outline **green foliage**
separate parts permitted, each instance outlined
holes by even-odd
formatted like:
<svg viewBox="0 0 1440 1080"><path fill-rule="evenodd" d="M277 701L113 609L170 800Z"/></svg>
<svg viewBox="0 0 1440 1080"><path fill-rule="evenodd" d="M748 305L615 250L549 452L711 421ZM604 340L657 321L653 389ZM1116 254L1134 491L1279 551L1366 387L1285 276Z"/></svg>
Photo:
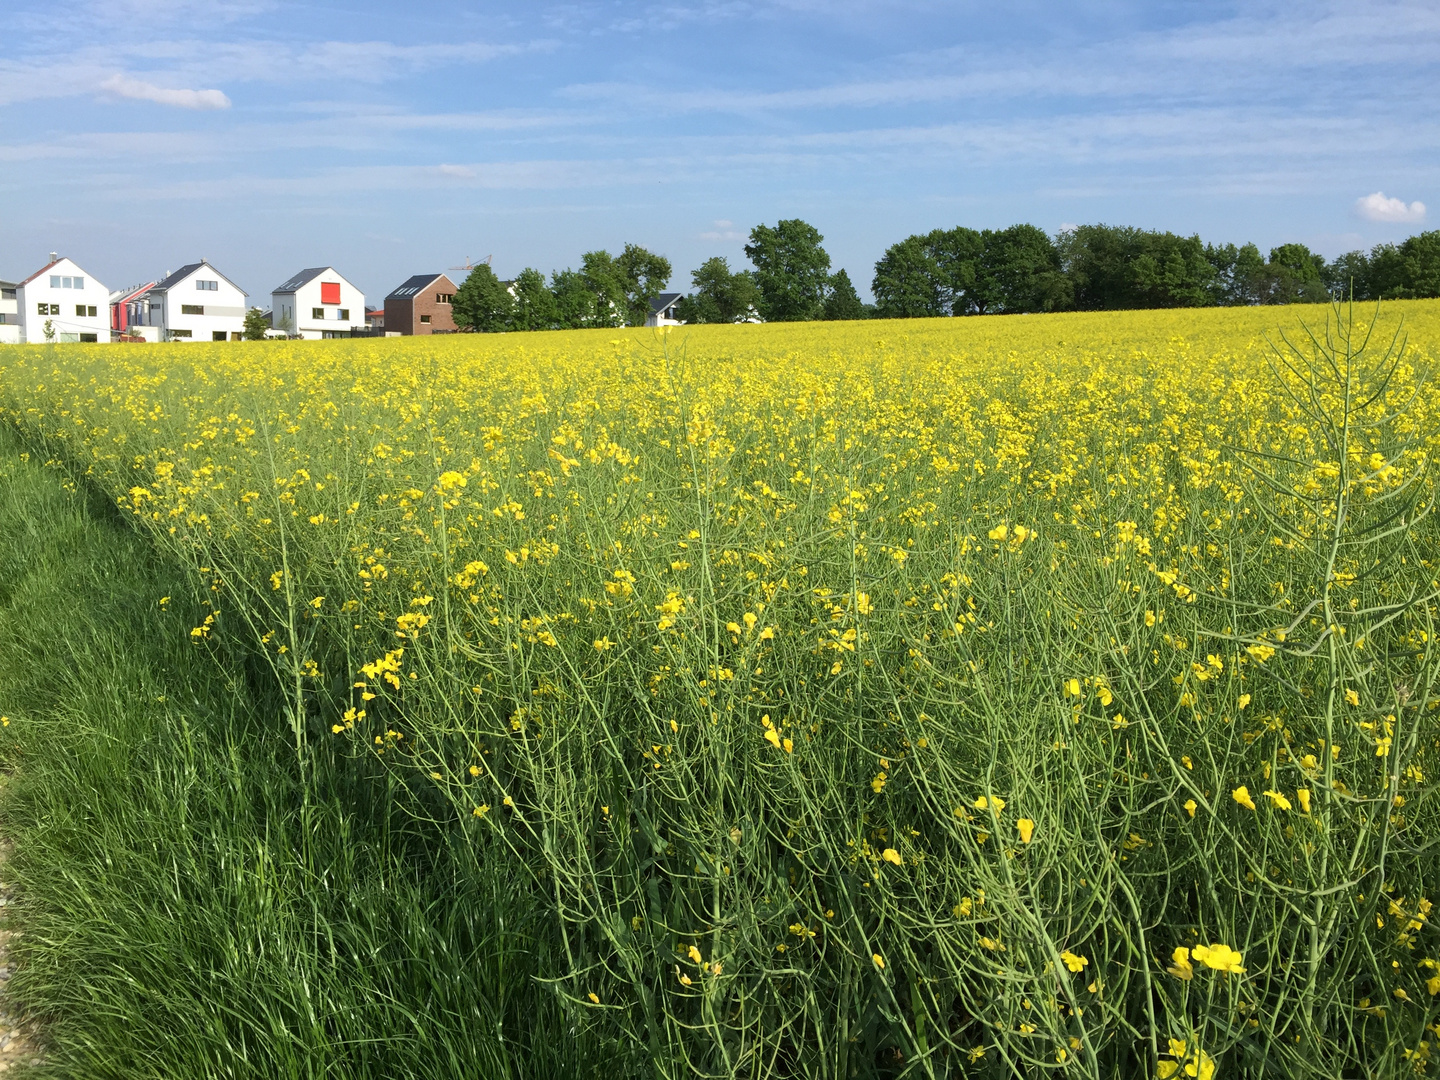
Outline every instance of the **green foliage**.
<svg viewBox="0 0 1440 1080"><path fill-rule="evenodd" d="M271 329L269 320L265 317L265 313L257 307L252 307L246 311L243 327L243 339L253 341L264 340L268 331Z"/></svg>
<svg viewBox="0 0 1440 1080"><path fill-rule="evenodd" d="M753 275L747 271L731 272L727 259L717 256L706 260L699 268L692 272L692 293L677 303L677 318L688 323L731 323L742 322L758 314L759 295Z"/></svg>
<svg viewBox="0 0 1440 1080"><path fill-rule="evenodd" d="M1184 238L1171 233L1102 225L1083 225L1060 235L1059 245L1063 264L1073 290L1075 308L1082 310L1110 310L1199 306L1211 299L1216 272L1198 236Z"/></svg>
<svg viewBox="0 0 1440 1080"><path fill-rule="evenodd" d="M457 327L482 332L500 332L510 328L515 318L515 299L508 290L506 283L500 281L488 264L482 263L474 267L458 288L452 299L452 313Z"/></svg>
<svg viewBox="0 0 1440 1080"><path fill-rule="evenodd" d="M525 268L515 279L512 284L514 300L510 329L520 331L553 329L559 325L559 316L555 294L549 288L542 273L534 268Z"/></svg>
<svg viewBox="0 0 1440 1080"><path fill-rule="evenodd" d="M982 248L974 287L965 296L965 310L978 314L1029 313L1067 309L1073 301L1071 286L1064 274L1059 251L1044 231L1032 225L1020 224L999 231L985 230L982 234Z"/></svg>
<svg viewBox="0 0 1440 1080"><path fill-rule="evenodd" d="M842 268L831 277L824 307L824 318L833 321L868 319L870 311L860 299L845 269Z"/></svg>
<svg viewBox="0 0 1440 1080"><path fill-rule="evenodd" d="M651 304L665 288L672 274L672 267L670 261L637 245L627 243L614 264L622 277L629 325L636 326L643 325L650 313Z"/></svg>
<svg viewBox="0 0 1440 1080"><path fill-rule="evenodd" d="M768 322L805 321L823 318L829 280L830 258L822 246L823 237L816 228L799 219L780 220L775 227L760 225L753 228L744 251L755 267L754 278L759 295L761 316Z"/></svg>

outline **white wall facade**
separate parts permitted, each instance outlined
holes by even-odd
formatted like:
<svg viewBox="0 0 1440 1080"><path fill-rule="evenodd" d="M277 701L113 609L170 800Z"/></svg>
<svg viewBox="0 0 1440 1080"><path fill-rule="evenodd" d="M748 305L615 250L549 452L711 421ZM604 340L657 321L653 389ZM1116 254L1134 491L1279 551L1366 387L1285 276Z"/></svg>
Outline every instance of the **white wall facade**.
<svg viewBox="0 0 1440 1080"><path fill-rule="evenodd" d="M161 328L163 341L209 341L239 340L244 326L246 294L203 262L198 268L164 289L151 290L150 323Z"/></svg>
<svg viewBox="0 0 1440 1080"><path fill-rule="evenodd" d="M62 258L17 288L16 300L21 330L20 339L28 343L92 341L98 343L111 342L110 325L109 290L68 258ZM47 340L45 330L48 321L54 335Z"/></svg>
<svg viewBox="0 0 1440 1080"><path fill-rule="evenodd" d="M15 284L10 282L0 282L0 344L11 344L18 343L20 339L20 330L18 312L18 303Z"/></svg>
<svg viewBox="0 0 1440 1080"><path fill-rule="evenodd" d="M365 295L330 267L301 286L292 293L272 293L272 324L276 330L288 329L291 333L310 340L339 336L349 336L352 330L364 332L366 328ZM325 303L325 285L338 286L338 303Z"/></svg>

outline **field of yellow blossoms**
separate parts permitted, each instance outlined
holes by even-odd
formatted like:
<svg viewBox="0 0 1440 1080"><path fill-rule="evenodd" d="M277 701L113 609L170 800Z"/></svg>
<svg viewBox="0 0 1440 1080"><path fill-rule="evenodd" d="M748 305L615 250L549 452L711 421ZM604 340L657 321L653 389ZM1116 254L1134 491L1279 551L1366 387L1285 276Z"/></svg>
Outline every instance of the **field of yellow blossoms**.
<svg viewBox="0 0 1440 1080"><path fill-rule="evenodd" d="M548 911L557 965L507 993L559 996L576 1024L611 1040L616 1058L678 1076L1404 1076L1440 1070L1440 836L1435 487L1440 397L1423 379L1440 357L1440 302L1356 310L1268 308L165 347L37 347L0 350L0 411L32 447L95 487L191 572L202 608L193 648L239 642L259 656L290 704L275 724L300 776L339 761L390 772L395 790L481 860L510 866L525 903Z"/></svg>

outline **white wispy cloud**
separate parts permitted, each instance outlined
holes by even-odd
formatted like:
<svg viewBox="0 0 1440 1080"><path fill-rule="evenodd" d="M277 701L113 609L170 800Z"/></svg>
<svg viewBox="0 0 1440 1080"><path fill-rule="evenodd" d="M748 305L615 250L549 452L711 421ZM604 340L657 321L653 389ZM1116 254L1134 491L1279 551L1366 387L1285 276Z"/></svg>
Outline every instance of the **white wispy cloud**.
<svg viewBox="0 0 1440 1080"><path fill-rule="evenodd" d="M1416 224L1424 221L1426 216L1426 205L1419 201L1413 201L1407 204L1403 199L1385 196L1383 192L1378 191L1355 200L1355 212L1363 219L1374 222Z"/></svg>
<svg viewBox="0 0 1440 1080"><path fill-rule="evenodd" d="M107 93L125 99L148 101L163 105L194 110L229 109L232 103L228 96L218 89L198 89L166 88L122 74L117 74L102 82L100 88Z"/></svg>

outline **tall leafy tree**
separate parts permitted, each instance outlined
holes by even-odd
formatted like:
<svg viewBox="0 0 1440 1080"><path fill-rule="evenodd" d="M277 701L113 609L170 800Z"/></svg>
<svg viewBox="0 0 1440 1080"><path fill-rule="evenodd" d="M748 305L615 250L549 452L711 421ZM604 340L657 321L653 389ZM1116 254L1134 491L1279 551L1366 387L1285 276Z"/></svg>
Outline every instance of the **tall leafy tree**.
<svg viewBox="0 0 1440 1080"><path fill-rule="evenodd" d="M716 256L707 260L691 274L693 293L677 303L677 315L681 320L691 323L733 323L747 320L757 314L759 294L752 273L745 271L732 272L725 257Z"/></svg>
<svg viewBox="0 0 1440 1080"><path fill-rule="evenodd" d="M876 300L876 316L883 318L908 318L940 316L947 313L945 292L941 269L926 236L913 235L888 248L875 267L871 288Z"/></svg>
<svg viewBox="0 0 1440 1080"><path fill-rule="evenodd" d="M1063 272L1059 250L1044 231L1033 225L1019 224L1003 230L986 230L982 233L983 247L977 271L975 287L966 298L966 309L979 314L1036 312L1062 310L1069 306L1071 298L1070 285Z"/></svg>
<svg viewBox="0 0 1440 1080"><path fill-rule="evenodd" d="M650 314L652 303L666 287L672 274L672 267L669 260L642 247L627 243L615 263L623 283L626 303L627 319L630 325L643 325Z"/></svg>
<svg viewBox="0 0 1440 1080"><path fill-rule="evenodd" d="M827 296L824 305L824 318L828 320L857 320L869 318L869 310L859 297L846 270L842 268L831 277Z"/></svg>
<svg viewBox="0 0 1440 1080"><path fill-rule="evenodd" d="M1403 295L1413 298L1427 298L1440 297L1440 230L1431 230L1406 239L1400 246L1404 280Z"/></svg>
<svg viewBox="0 0 1440 1080"><path fill-rule="evenodd" d="M546 283L544 275L536 269L526 267L509 286L515 299L509 328L521 331L551 329L559 325L558 311L554 295Z"/></svg>
<svg viewBox="0 0 1440 1080"><path fill-rule="evenodd" d="M1304 244L1288 243L1271 249L1268 265L1270 281L1268 301L1274 303L1319 302L1329 299L1326 285L1326 265L1323 257L1310 251Z"/></svg>
<svg viewBox="0 0 1440 1080"><path fill-rule="evenodd" d="M743 249L755 267L755 281L759 291L761 315L768 321L803 321L822 318L829 281L830 258L822 246L823 237L815 227L799 219L780 220L775 227L760 225L751 230L750 241Z"/></svg>
<svg viewBox="0 0 1440 1080"><path fill-rule="evenodd" d="M474 267L457 289L452 300L452 311L457 327L483 332L496 332L508 329L513 314L514 300L505 284L498 279L489 265L483 263Z"/></svg>
<svg viewBox="0 0 1440 1080"><path fill-rule="evenodd" d="M964 315L978 278L985 244L984 236L980 231L962 226L946 230L936 229L926 236L927 250L939 271L941 305L945 314Z"/></svg>
<svg viewBox="0 0 1440 1080"><path fill-rule="evenodd" d="M1074 306L1082 310L1102 310L1198 306L1213 300L1215 280L1220 273L1198 236L1181 237L1171 233L1100 224L1080 226L1061 234L1058 245L1073 294Z"/></svg>

